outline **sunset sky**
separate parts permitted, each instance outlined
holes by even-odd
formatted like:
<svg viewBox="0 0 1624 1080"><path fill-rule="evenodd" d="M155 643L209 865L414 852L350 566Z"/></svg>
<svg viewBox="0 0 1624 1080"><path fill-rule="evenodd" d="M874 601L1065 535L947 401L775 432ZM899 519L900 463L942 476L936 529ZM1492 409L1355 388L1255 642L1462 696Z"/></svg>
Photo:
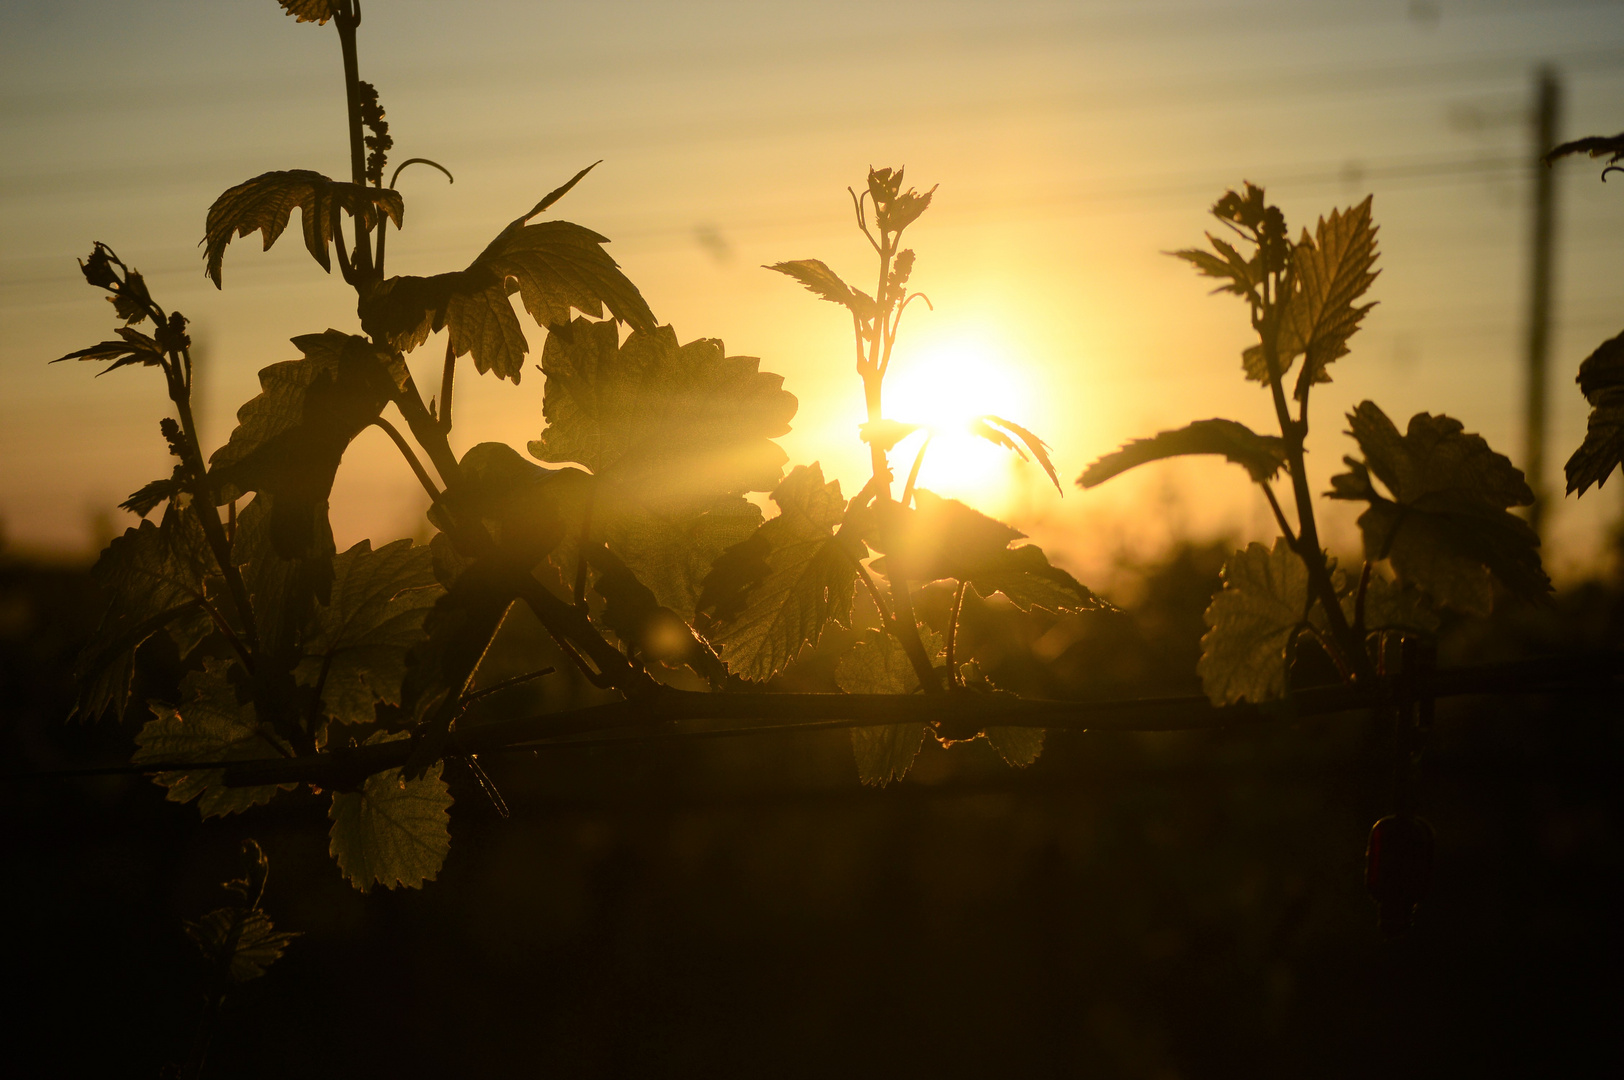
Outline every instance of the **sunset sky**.
<svg viewBox="0 0 1624 1080"><path fill-rule="evenodd" d="M851 366L850 320L760 264L816 256L865 289L874 273L845 191L872 165L906 165L911 183L940 186L934 206L908 235L934 312L915 306L903 324L888 412L903 421L990 410L1031 427L1052 444L1066 493L992 447L941 445L926 462L920 483L1007 517L1087 580L1122 552L1145 557L1174 534L1261 538L1273 529L1265 504L1240 470L1207 460L1150 467L1087 493L1070 483L1090 460L1130 438L1212 415L1271 425L1267 395L1239 377L1245 310L1161 252L1199 242L1213 198L1245 178L1266 186L1296 229L1373 191L1381 245L1375 310L1318 397L1310 446L1315 491L1353 448L1341 414L1370 397L1402 424L1415 411L1447 412L1518 458L1528 235L1530 108L1536 67L1549 61L1564 79L1566 137L1624 129L1624 3L1487 0L828 3L438 3L367 0L360 35L361 74L378 86L400 159L426 155L452 169L455 185L427 168L405 172L406 230L389 241L391 273L430 273L463 267L505 223L588 162L604 162L552 212L612 237L610 251L681 340L713 336L782 375L802 406L786 446L793 463L817 460L853 494L865 477L860 387ZM10 547L82 553L98 531L135 523L115 503L168 469L156 422L166 407L158 375L45 362L111 335L113 316L74 264L99 239L144 273L158 301L191 317L200 355L205 440L223 442L261 367L293 356L292 335L357 327L352 292L313 264L292 231L268 254L252 236L228 249L222 293L205 281L198 243L207 206L225 188L271 168L347 173L341 66L334 28L295 23L270 0L135 3L9 1L0 11L0 518ZM1582 435L1587 408L1571 380L1580 358L1624 326L1624 183L1601 184L1592 162L1558 167L1559 236L1549 485ZM419 533L422 495L384 436L372 430L351 448L332 500L338 545ZM522 446L542 429L540 373L515 388L470 370L458 385L458 448L495 438ZM1593 561L1622 509L1619 482L1552 508L1546 558L1560 577ZM1321 504L1332 550L1356 552L1351 508ZM436 339L412 356L423 383L442 355ZM543 335L527 323L535 360Z"/></svg>

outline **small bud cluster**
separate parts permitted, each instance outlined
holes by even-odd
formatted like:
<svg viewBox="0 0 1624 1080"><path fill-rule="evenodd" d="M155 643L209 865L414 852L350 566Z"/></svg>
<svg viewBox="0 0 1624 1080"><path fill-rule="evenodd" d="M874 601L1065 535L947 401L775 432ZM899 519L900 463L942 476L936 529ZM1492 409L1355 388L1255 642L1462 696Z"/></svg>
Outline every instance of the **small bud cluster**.
<svg viewBox="0 0 1624 1080"><path fill-rule="evenodd" d="M359 87L361 121L371 132L364 140L369 152L366 167L366 179L375 186L382 186L382 176L386 163L388 151L393 148L393 142L377 90L370 82L361 81Z"/></svg>

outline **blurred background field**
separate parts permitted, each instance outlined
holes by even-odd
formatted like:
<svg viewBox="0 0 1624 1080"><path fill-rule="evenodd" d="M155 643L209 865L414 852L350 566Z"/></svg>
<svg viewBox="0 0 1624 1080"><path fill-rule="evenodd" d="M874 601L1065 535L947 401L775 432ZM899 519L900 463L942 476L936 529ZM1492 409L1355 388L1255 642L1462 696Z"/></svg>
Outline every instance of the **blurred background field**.
<svg viewBox="0 0 1624 1080"><path fill-rule="evenodd" d="M280 963L228 999L211 1058L211 1075L963 1075L1147 1077L1604 1075L1622 1063L1619 908L1624 899L1624 755L1616 700L1505 697L1444 702L1423 768L1422 809L1439 833L1435 886L1409 939L1384 941L1361 879L1367 828L1392 808L1389 733L1360 714L1270 728L1157 735L1057 734L1031 769L1011 771L980 742L945 750L930 743L908 779L881 791L860 785L842 732L549 750L481 759L512 811L503 821L464 770L452 766L454 848L439 880L422 891L354 893L327 857L324 805L303 792L241 817L203 823L142 778L5 783L3 872L15 915L6 964L21 993L7 1026L49 1050L60 1072L150 1075L183 1053L202 1008L203 968L180 923L217 904L240 837L257 837L272 860L266 908L278 926L303 932ZM1192 692L1202 612L1228 543L1183 543L1166 559L1122 569L1123 614L1034 620L992 603L968 612L965 642L999 678L1032 691L1084 697ZM6 772L125 757L134 728L63 726L73 644L90 630L85 576L9 563L1 577ZM1445 663L1618 647L1624 639L1624 591L1615 576L1565 589L1551 610L1515 609L1446 637ZM515 621L486 677L528 669L547 646ZM582 692L553 678L502 709L556 708Z"/></svg>

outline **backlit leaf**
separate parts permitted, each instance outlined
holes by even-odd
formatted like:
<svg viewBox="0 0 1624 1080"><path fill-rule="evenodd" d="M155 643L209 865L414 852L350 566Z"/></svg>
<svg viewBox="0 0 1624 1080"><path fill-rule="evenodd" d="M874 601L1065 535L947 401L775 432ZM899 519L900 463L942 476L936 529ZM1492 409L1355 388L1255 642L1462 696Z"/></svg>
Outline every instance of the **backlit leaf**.
<svg viewBox="0 0 1624 1080"><path fill-rule="evenodd" d="M1413 586L1400 585L1374 573L1367 587L1364 605L1364 628L1370 632L1393 630L1429 634L1439 629L1441 620L1426 596ZM1344 595L1342 604L1346 618L1352 625L1356 604L1356 591L1351 589Z"/></svg>
<svg viewBox="0 0 1624 1080"><path fill-rule="evenodd" d="M763 521L761 509L741 495L723 495L698 512L653 510L624 500L612 508L601 522L603 541L654 594L661 605L691 619L708 573L724 551L750 538ZM559 561L561 570L574 565L573 558Z"/></svg>
<svg viewBox="0 0 1624 1080"><path fill-rule="evenodd" d="M225 907L210 912L198 920L187 920L184 925L187 935L213 964L222 959L221 952L230 942L233 933L237 934L228 967L231 983L240 984L263 975L268 967L278 959L293 940L301 935L296 932L277 931L268 916L259 908Z"/></svg>
<svg viewBox="0 0 1624 1080"><path fill-rule="evenodd" d="M476 519L495 543L496 551L458 553L443 532L430 547L430 566L446 588L421 623L426 636L409 654L401 704L414 722L426 719L451 697L459 698L518 592L514 572L529 573L564 538L570 522L579 519L591 478L576 468L548 470L527 461L504 443L482 443L469 450L460 463L458 484L446 492L444 501L459 517ZM432 738L441 737L453 714L441 711ZM448 526L437 507L430 517Z"/></svg>
<svg viewBox="0 0 1624 1080"><path fill-rule="evenodd" d="M888 451L904 438L921 428L920 424L902 422L893 420L883 419L865 423L859 426L859 436L863 441L876 446L884 451Z"/></svg>
<svg viewBox="0 0 1624 1080"><path fill-rule="evenodd" d="M277 0L287 14L295 16L297 22L314 22L319 25L338 15L338 3L334 0Z"/></svg>
<svg viewBox="0 0 1624 1080"><path fill-rule="evenodd" d="M565 333L551 336L544 351L546 430L528 446L531 454L545 461L578 461L593 470L590 527L665 606L685 617L692 615L704 577L721 551L748 538L760 521L760 511L744 498L745 492L770 490L778 483L786 456L774 439L786 433L797 406L778 375L760 371L756 358L727 356L721 342L704 338L680 346L671 327L635 332L621 345L613 325L580 319ZM588 522L578 517L554 561L568 578L578 562L578 530Z"/></svg>
<svg viewBox="0 0 1624 1080"><path fill-rule="evenodd" d="M183 494L188 489L181 466L176 466L174 475L168 478L152 481L144 485L123 502L119 504L121 509L127 510L144 518L160 504Z"/></svg>
<svg viewBox="0 0 1624 1080"><path fill-rule="evenodd" d="M984 736L993 749L1011 766L1023 769L1035 762L1042 752L1047 732L1041 728L999 725L990 727L984 732Z"/></svg>
<svg viewBox="0 0 1624 1080"><path fill-rule="evenodd" d="M1261 283L1264 276L1260 258L1255 257L1251 260L1244 259L1233 246L1209 233L1207 238L1219 255L1199 249L1188 249L1172 252L1173 256L1191 263L1201 274L1227 282L1214 290L1244 296Z"/></svg>
<svg viewBox="0 0 1624 1080"><path fill-rule="evenodd" d="M1001 758L1012 767L1021 768L1029 766L1041 755L1047 732L1041 728L995 725L984 728L981 735ZM959 680L965 690L984 695L1000 695L1007 699L1014 696L996 686L976 660L959 665Z"/></svg>
<svg viewBox="0 0 1624 1080"><path fill-rule="evenodd" d="M434 577L429 548L402 539L374 551L366 539L333 559L333 580L329 602L317 608L316 628L304 645L305 656L295 673L300 684L319 688L324 714L341 723L361 724L374 722L376 701L399 705L408 651L424 637L422 625L427 613L444 591Z"/></svg>
<svg viewBox="0 0 1624 1080"><path fill-rule="evenodd" d="M771 495L781 513L763 523L750 538L723 553L706 579L697 606L708 617L699 625L731 671L749 680L766 681L794 659L804 644L816 644L829 620L848 625L858 563L865 553L860 541L837 533L845 509L837 480L825 483L818 465L796 467Z"/></svg>
<svg viewBox="0 0 1624 1080"><path fill-rule="evenodd" d="M912 694L920 689L917 676L905 653L895 639L881 630L871 629L839 661L834 675L843 692L858 694ZM865 784L882 786L904 777L920 750L926 730L924 724L906 723L852 728L851 739L860 779ZM920 631L926 654L934 660L943 653L944 645L941 637L922 627Z"/></svg>
<svg viewBox="0 0 1624 1080"><path fill-rule="evenodd" d="M1443 603L1470 614L1487 615L1493 603L1491 575L1517 595L1531 599L1543 597L1552 587L1540 564L1537 535L1524 520L1507 512L1507 507L1531 504L1534 499L1520 471L1476 434L1464 433L1462 424L1450 417L1416 413L1403 436L1377 406L1366 400L1349 415L1351 432L1366 455L1363 462L1345 458L1352 471L1333 477L1331 497L1369 502L1370 506L1359 518L1367 560L1388 559L1400 583L1412 583ZM1384 484L1392 499L1381 494L1370 481L1371 473Z"/></svg>
<svg viewBox="0 0 1624 1080"><path fill-rule="evenodd" d="M1301 397L1310 383L1330 382L1327 365L1349 352L1347 342L1374 304L1354 305L1368 289L1379 273L1372 270L1377 255L1375 226L1371 216L1372 197L1367 197L1361 204L1320 219L1312 240L1305 229L1292 254L1292 290L1280 306L1280 324L1277 345L1280 375L1287 373L1297 356L1305 356L1304 366L1296 392ZM1246 367L1249 378L1266 382L1268 375L1260 346L1247 350Z"/></svg>
<svg viewBox="0 0 1624 1080"><path fill-rule="evenodd" d="M261 393L238 409L238 424L227 443L209 461L216 499L222 504L253 490L275 496L269 527L272 540L282 558L309 558L331 550L331 533L327 518L329 494L343 454L356 435L377 418L405 378L404 367L360 337L332 330L292 339L305 358L271 365L260 372Z"/></svg>
<svg viewBox="0 0 1624 1080"><path fill-rule="evenodd" d="M1028 460L1028 455L1036 459L1057 490L1061 491L1057 473L1048 453L1048 446L1043 440L1027 429L1011 421L990 414L975 418L970 425L970 433L1012 451L1024 461Z"/></svg>
<svg viewBox="0 0 1624 1080"><path fill-rule="evenodd" d="M132 759L134 763L186 761L209 762L253 760L289 755L288 748L256 720L254 703L246 699L247 690L232 681L228 664L205 658L203 670L189 674L181 683L182 699L178 709L158 702L150 703L154 718L146 723L136 737L138 748ZM153 779L168 789L167 799L181 804L198 798L198 811L206 818L239 812L271 800L277 786L225 787L221 768L158 772Z"/></svg>
<svg viewBox="0 0 1624 1080"><path fill-rule="evenodd" d="M330 245L334 237L335 219L342 210L371 230L384 215L400 227L403 216L403 200L397 191L337 181L308 169L267 172L231 188L217 198L208 211L204 241L207 276L220 288L223 254L231 239L262 231L265 250L269 250L288 225L292 209L300 209L305 244L310 254L326 271L331 269Z"/></svg>
<svg viewBox="0 0 1624 1080"><path fill-rule="evenodd" d="M239 512L231 557L240 568L262 644L278 666L290 670L299 660L296 641L305 630L319 598L324 595L331 582L333 549L330 530L325 530L325 516L313 528L306 555L289 559L279 554L273 537L274 527L281 520L275 509L276 499L262 491Z"/></svg>
<svg viewBox="0 0 1624 1080"><path fill-rule="evenodd" d="M720 340L699 339L680 346L671 326L636 331L620 345L613 324L577 319L566 335L553 334L544 350L542 367L547 379L543 410L548 426L528 448L541 461L578 462L646 505L657 507L692 502L707 503L721 495L769 490L777 484L788 455L772 440L787 433L798 404L782 387L782 376L760 371L758 358L727 356Z"/></svg>
<svg viewBox="0 0 1624 1080"><path fill-rule="evenodd" d="M915 509L888 502L876 507L877 524L869 544L886 554L872 565L880 574L923 582L951 579L970 583L982 597L1000 591L1023 609L1036 606L1055 611L1095 610L1102 606L1094 594L1064 571L1052 566L1039 548L1030 545L1012 549L1009 545L1025 535L955 500L946 499L922 488L914 492Z"/></svg>
<svg viewBox="0 0 1624 1080"><path fill-rule="evenodd" d="M569 325L572 309L595 319L604 317L605 308L615 321L628 323L636 330L653 331L656 321L639 291L602 247L608 239L573 223L558 220L527 224L530 218L546 209L584 175L584 171L507 226L465 270L428 277L394 277L383 282L360 304L363 328L402 351L409 351L448 325L454 355L472 354L477 370L519 382L528 345L508 299L515 291L537 324L550 329Z"/></svg>
<svg viewBox="0 0 1624 1080"><path fill-rule="evenodd" d="M967 581L979 596L987 597L999 592L1023 611L1038 608L1058 614L1094 610L1108 610L1109 606L1067 572L1052 565L1039 547L1030 544L1012 549L992 563L975 571Z"/></svg>
<svg viewBox="0 0 1624 1080"><path fill-rule="evenodd" d="M673 610L661 604L653 591L641 582L618 556L606 547L598 546L591 554L591 564L596 573L593 589L606 601L599 621L610 629L631 655L672 667L685 663L719 683L727 673L708 646L696 637L686 621Z"/></svg>
<svg viewBox="0 0 1624 1080"><path fill-rule="evenodd" d="M1223 569L1224 584L1207 609L1204 617L1209 629L1201 639L1202 653L1197 670L1208 698L1219 707L1242 700L1260 704L1285 695L1288 647L1304 623L1309 597L1309 580L1305 564L1281 537L1270 550L1255 542L1228 558Z"/></svg>
<svg viewBox="0 0 1624 1080"><path fill-rule="evenodd" d="M836 273L819 259L805 259L776 263L764 267L790 276L821 298L846 307L864 322L872 319L876 312L875 300L865 293L846 284Z"/></svg>
<svg viewBox="0 0 1624 1080"><path fill-rule="evenodd" d="M1560 144L1546 153L1542 160L1548 165L1563 157L1576 154L1586 154L1593 158L1607 157L1610 165L1624 159L1624 131L1619 134L1611 137L1590 136Z"/></svg>
<svg viewBox="0 0 1624 1080"><path fill-rule="evenodd" d="M380 883L390 890L400 885L414 889L437 876L449 850L448 812L453 800L441 775L442 765L436 762L417 780L405 780L401 768L370 775L358 791L334 793L330 814L330 851L346 878L360 891L367 892Z"/></svg>
<svg viewBox="0 0 1624 1080"><path fill-rule="evenodd" d="M1245 425L1227 419L1211 419L1193 422L1183 428L1161 432L1151 438L1131 441L1115 452L1102 457L1088 467L1077 482L1085 488L1096 486L1130 469L1147 462L1188 455L1221 454L1228 460L1244 467L1255 481L1262 482L1274 476L1285 462L1284 441L1278 437L1257 434Z"/></svg>
<svg viewBox="0 0 1624 1080"><path fill-rule="evenodd" d="M1577 380L1592 409L1589 416L1586 437L1566 465L1567 493L1582 495L1593 484L1599 488L1624 461L1624 333L1605 342L1581 363Z"/></svg>
<svg viewBox="0 0 1624 1080"><path fill-rule="evenodd" d="M112 361L98 375L102 375L121 367L133 365L162 367L164 355L162 347L151 337L129 327L121 327L115 329L121 340L104 342L58 357L53 363L68 360L88 360L100 362Z"/></svg>
<svg viewBox="0 0 1624 1080"><path fill-rule="evenodd" d="M96 719L110 706L122 720L130 690L135 650L156 631L200 608L205 594L203 583L208 556L207 544L195 517L172 508L165 515L161 526L145 521L112 541L92 568L92 577L110 602L98 628L79 655L74 676L79 693L74 715L82 719Z"/></svg>
<svg viewBox="0 0 1624 1080"><path fill-rule="evenodd" d="M868 190L874 202L876 223L883 232L901 232L927 209L937 188L921 193L911 187L904 192L902 186L905 169L884 168L876 170L871 168L868 177Z"/></svg>

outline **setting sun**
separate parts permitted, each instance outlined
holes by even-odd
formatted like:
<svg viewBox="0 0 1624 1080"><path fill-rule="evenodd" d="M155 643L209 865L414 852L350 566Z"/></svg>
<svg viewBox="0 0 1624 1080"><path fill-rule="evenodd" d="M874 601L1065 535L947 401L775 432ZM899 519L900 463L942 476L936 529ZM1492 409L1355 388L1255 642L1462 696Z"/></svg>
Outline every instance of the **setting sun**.
<svg viewBox="0 0 1624 1080"><path fill-rule="evenodd" d="M1015 475L1028 469L1040 483L1043 475L1036 462L1023 462L1010 451L974 434L971 427L979 417L996 416L1042 433L1027 376L1013 347L978 329L960 329L945 334L928 335L904 356L900 353L886 377L885 411L889 419L922 425L927 434L916 433L900 443L893 453L893 466L900 480L904 480L928 433L930 444L919 472L919 485L953 497L972 500L996 513L1010 499Z"/></svg>

